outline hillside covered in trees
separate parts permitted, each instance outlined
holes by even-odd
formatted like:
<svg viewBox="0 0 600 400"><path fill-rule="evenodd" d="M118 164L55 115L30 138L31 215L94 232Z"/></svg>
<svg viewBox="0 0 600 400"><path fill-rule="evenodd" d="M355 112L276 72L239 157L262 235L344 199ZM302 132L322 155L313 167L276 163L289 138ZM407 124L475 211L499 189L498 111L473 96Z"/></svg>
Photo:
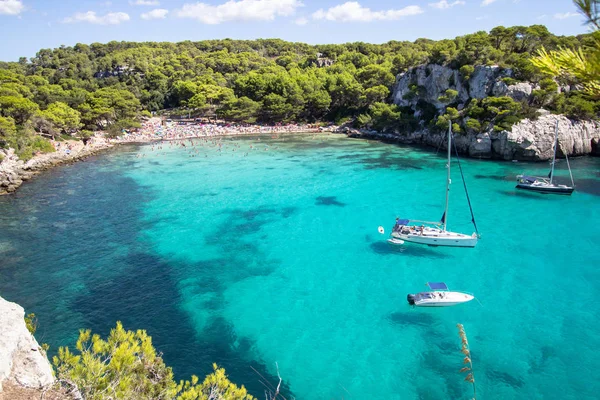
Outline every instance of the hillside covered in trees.
<svg viewBox="0 0 600 400"><path fill-rule="evenodd" d="M511 70L511 82L528 81L539 87L530 100L521 103L502 99L466 106L475 126L478 115L486 118L499 113L508 116L503 126L508 126L529 113L529 107L546 109L578 118L596 118L600 107L596 100L579 91L557 92L558 85L577 85L577 80L557 82L543 75L530 61L533 52L542 46L549 50L564 48L589 48L594 46L594 34L565 37L552 35L543 25L498 27L491 30L440 41L421 39L411 42L392 41L382 44L353 43L329 45L311 45L272 39L244 41L230 39L174 43L148 43L115 42L40 50L35 57L14 63L0 63L0 147L14 147L24 159L36 151L48 151L52 148L39 134L45 137L76 133L84 136L95 130L107 130L117 133L124 129L138 126L140 117L162 109L170 109L174 113L211 116L242 123L272 123L296 121L330 121L338 123L354 120L355 125L383 129L413 129L417 126L414 111L392 104L391 94L398 74L423 64L437 64L456 69L466 78L476 65L497 65ZM454 111L441 115L432 112L422 124L443 125Z"/></svg>

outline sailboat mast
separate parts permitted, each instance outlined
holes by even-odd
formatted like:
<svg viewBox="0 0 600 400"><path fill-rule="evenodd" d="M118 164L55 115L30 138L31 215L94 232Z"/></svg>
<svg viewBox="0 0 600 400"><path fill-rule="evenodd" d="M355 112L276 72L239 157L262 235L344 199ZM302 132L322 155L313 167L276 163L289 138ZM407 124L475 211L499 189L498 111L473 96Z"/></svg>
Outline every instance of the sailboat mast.
<svg viewBox="0 0 600 400"><path fill-rule="evenodd" d="M551 167L550 178L550 184L552 184L554 172L555 163L557 147L558 147L558 120L556 121L555 132L554 149L554 153Z"/></svg>
<svg viewBox="0 0 600 400"><path fill-rule="evenodd" d="M443 227L443 231L446 231L448 217L449 195L451 180L451 158L452 138L452 134L451 127L453 122L449 121L448 138L447 166L447 179L446 196L444 216Z"/></svg>

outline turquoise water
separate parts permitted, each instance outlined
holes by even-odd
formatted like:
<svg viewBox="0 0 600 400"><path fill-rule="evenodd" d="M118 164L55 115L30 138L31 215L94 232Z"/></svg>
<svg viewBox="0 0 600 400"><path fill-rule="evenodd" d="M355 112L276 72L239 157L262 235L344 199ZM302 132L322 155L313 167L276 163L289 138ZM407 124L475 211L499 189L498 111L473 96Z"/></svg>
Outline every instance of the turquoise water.
<svg viewBox="0 0 600 400"><path fill-rule="evenodd" d="M600 220L600 159L583 158L572 161L578 191L571 197L532 194L514 190L514 176L521 172L546 174L548 165L462 160L482 240L475 249L430 248L413 245L390 247L376 229L381 224L389 231L396 217L438 220L443 210L445 175L443 153L328 135L300 135L281 139L236 138L223 140L221 151L211 143L195 140L195 145L127 146L75 165L56 168L22 187L16 195L0 198L0 294L40 316L39 338L53 346L73 345L79 328L87 327L105 335L118 319L129 329L146 328L179 378L208 373L214 361L225 367L232 378L262 398L263 387L254 368L269 381L276 382L276 361L285 384L284 395L301 399L355 398L422 399L470 398L471 389L458 372L463 365L456 323L463 323L471 345L479 399L541 398L595 398L600 389L600 363L595 353L600 344L599 326L597 225ZM406 303L406 293L423 290L425 281L445 281L451 288L473 292L481 302L445 309L411 309ZM455 167L448 220L450 229L470 234L473 230L458 171ZM568 179L563 163L558 164L559 178Z"/></svg>

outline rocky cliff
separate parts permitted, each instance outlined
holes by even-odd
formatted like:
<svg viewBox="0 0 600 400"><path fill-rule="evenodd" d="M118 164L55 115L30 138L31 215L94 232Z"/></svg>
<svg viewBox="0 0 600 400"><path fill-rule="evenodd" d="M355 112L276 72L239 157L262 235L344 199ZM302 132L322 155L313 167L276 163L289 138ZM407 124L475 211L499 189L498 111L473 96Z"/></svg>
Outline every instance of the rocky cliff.
<svg viewBox="0 0 600 400"><path fill-rule="evenodd" d="M394 103L404 107L408 106L416 109L418 101L425 101L433 105L441 111L448 103L440 99L448 89L456 90L458 94L455 100L459 105L459 109L469 100L473 98L478 99L494 95L514 95L521 97L522 87L515 85L508 86L500 79L512 76L512 71L495 66L476 66L473 72L469 77L465 77L457 70L444 66L432 64L412 68L408 71L397 76L393 94ZM532 88L529 84L528 93L532 93Z"/></svg>
<svg viewBox="0 0 600 400"><path fill-rule="evenodd" d="M559 121L559 149L557 153L557 157L586 155L588 154L600 156L600 123L591 121L573 121L563 116L557 115L545 115L534 121L526 119L521 121L513 126L511 131L489 132L474 134L454 134L455 141L458 151L471 157L508 160L521 160L538 161L551 159L553 154L553 143L555 124ZM409 133L381 133L370 131L346 130L350 137L363 137L389 140L407 144L421 144L446 149L446 133L432 132L426 129L415 132Z"/></svg>
<svg viewBox="0 0 600 400"><path fill-rule="evenodd" d="M24 319L24 309L16 303L9 302L0 297L0 392L2 392L2 385L8 383L30 388L43 388L52 384L54 379L49 361L34 337L27 329Z"/></svg>
<svg viewBox="0 0 600 400"><path fill-rule="evenodd" d="M513 125L510 130L502 130L494 129L490 126L480 132L471 130L455 135L456 144L460 152L472 157L511 160L546 160L552 157L555 123L559 121L559 156L600 155L600 123L593 121L575 121L559 115L553 115L546 111L540 110L541 117L534 120L524 119ZM449 104L461 111L472 99L481 99L492 96L507 96L522 104L528 104L534 90L539 89L537 85L527 82L516 82L512 77L514 71L496 66L476 66L468 76L464 76L460 71L444 66L432 64L417 67L398 75L393 93L393 102L399 106L412 109L416 118L422 118L424 104L428 104L441 115ZM445 133L434 132L422 121L420 130L411 133L397 132L393 134L378 134L374 132L362 132L357 135L380 136L406 143L414 143L444 147ZM561 87L557 91L567 92L575 88ZM455 96L447 96L449 89Z"/></svg>

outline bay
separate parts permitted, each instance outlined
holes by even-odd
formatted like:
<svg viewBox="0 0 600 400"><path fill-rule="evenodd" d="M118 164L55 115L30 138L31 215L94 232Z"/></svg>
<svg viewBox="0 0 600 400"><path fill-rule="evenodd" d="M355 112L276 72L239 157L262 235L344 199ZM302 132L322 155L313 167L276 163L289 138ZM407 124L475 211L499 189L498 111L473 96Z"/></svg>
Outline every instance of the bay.
<svg viewBox="0 0 600 400"><path fill-rule="evenodd" d="M547 175L547 164L461 160L482 239L474 250L410 246L391 247L377 231L379 224L390 230L396 217L438 220L443 212L446 154L371 141L353 140L336 135L297 135L278 138L264 137L225 138L219 143L199 140L159 145L127 146L75 165L59 167L23 186L15 195L0 198L0 295L39 315L38 339L53 346L74 345L80 327L106 335L118 319L129 329L146 329L179 379L210 373L212 361L226 368L231 379L261 398L264 389L252 367L275 383L277 361L288 399L375 398L410 399L469 398L471 388L457 371L463 366L456 323L463 323L471 344L478 394L482 398L553 398L560 392L563 399L593 398L600 388L597 357L599 316L597 223L600 219L600 159L585 157L571 160L577 187L572 197L523 193L514 188L517 173ZM480 302L447 309L417 310L406 305L406 294L422 290L426 281L444 281L453 289L474 292ZM455 163L448 221L450 229L470 234L473 229L459 173ZM565 164L557 164L559 179L568 180Z"/></svg>

